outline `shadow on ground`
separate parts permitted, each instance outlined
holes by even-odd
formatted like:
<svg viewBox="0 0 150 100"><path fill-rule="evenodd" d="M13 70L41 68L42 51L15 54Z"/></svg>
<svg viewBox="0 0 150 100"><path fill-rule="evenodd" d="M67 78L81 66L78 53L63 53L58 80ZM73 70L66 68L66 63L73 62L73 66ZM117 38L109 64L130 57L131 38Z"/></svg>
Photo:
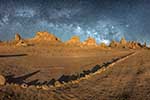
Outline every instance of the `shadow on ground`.
<svg viewBox="0 0 150 100"><path fill-rule="evenodd" d="M111 60L102 64L103 65L98 65L98 64L91 69L89 70L84 70L80 73L69 75L62 75L60 78L56 79L53 78L50 80L42 82L39 81L39 79L36 79L29 82L25 82L25 80L40 72L40 70L38 70L34 72L20 76L21 77L16 77L15 79L15 75L12 75L6 76L6 79L8 83L12 83L21 84L26 83L28 85L54 85L56 81L59 81L61 83L66 82L66 83L71 81L79 79L86 76L87 75L92 74L90 73L94 73L99 70L99 69L108 67L109 65L119 60L132 54L134 53L130 53L130 54L120 57L114 58Z"/></svg>
<svg viewBox="0 0 150 100"><path fill-rule="evenodd" d="M14 76L16 75L10 75L6 76L6 81L9 83L15 83L19 84L26 83L25 80L36 74L40 72L40 70L37 70L37 71L27 74L17 77Z"/></svg>
<svg viewBox="0 0 150 100"><path fill-rule="evenodd" d="M5 58L12 57L16 57L27 56L27 54L15 54L11 55L0 55L0 58Z"/></svg>

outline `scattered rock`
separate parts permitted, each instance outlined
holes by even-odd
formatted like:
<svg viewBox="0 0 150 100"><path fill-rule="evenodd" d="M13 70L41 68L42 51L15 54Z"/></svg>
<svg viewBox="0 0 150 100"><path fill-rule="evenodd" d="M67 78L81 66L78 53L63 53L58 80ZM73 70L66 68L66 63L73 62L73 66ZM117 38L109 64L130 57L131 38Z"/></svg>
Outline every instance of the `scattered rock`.
<svg viewBox="0 0 150 100"><path fill-rule="evenodd" d="M6 81L5 77L2 75L0 75L0 85L5 85Z"/></svg>
<svg viewBox="0 0 150 100"><path fill-rule="evenodd" d="M44 90L49 90L49 87L46 85L42 85L41 89L42 88Z"/></svg>
<svg viewBox="0 0 150 100"><path fill-rule="evenodd" d="M22 88L27 88L28 86L28 85L24 83L22 84L21 85Z"/></svg>
<svg viewBox="0 0 150 100"><path fill-rule="evenodd" d="M63 85L58 81L56 81L54 85L56 86L54 87L61 87Z"/></svg>
<svg viewBox="0 0 150 100"><path fill-rule="evenodd" d="M36 85L37 90L38 89L41 89L41 86L40 85Z"/></svg>

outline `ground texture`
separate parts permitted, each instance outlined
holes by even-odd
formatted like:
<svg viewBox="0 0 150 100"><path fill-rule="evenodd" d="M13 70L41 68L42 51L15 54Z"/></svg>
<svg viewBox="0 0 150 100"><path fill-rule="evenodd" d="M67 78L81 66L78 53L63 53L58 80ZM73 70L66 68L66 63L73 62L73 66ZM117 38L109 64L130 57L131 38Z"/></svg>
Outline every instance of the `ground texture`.
<svg viewBox="0 0 150 100"><path fill-rule="evenodd" d="M41 82L48 81L53 78L58 79L61 75L68 74L80 73L81 71L86 70L91 68L97 64L102 64L114 58L123 56L135 51L135 55L130 56L126 59L114 64L113 66L109 67L104 71L89 78L81 81L75 84L68 84L62 87L58 87L47 90L39 89L35 87L23 88L17 85L13 84L8 84L0 87L0 99L3 100L150 100L150 50L117 50L115 49L111 50L89 49L85 49L79 50L78 48L69 50L69 49L66 50L62 49L43 51L37 51L37 50L33 52L33 48L27 48L22 50L22 48L18 49L15 48L10 50L9 48L1 48L0 63L0 70L3 75L7 76L14 75L14 77L18 77L22 75L27 75L32 72L35 72L35 74L28 77L23 81L28 82L37 79ZM52 54L56 52L57 56Z"/></svg>

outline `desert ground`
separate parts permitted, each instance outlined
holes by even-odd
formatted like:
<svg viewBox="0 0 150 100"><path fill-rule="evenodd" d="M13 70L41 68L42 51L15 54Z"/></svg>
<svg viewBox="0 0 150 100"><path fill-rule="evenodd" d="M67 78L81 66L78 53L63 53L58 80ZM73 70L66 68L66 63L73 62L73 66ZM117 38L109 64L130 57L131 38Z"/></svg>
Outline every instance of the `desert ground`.
<svg viewBox="0 0 150 100"><path fill-rule="evenodd" d="M109 47L90 45L78 46L80 45L73 45L61 43L56 43L44 42L41 44L39 42L35 42L35 40L24 40L25 43L31 43L35 45L27 46L21 45L17 46L18 42L11 43L2 43L0 46L0 74L4 76L6 80L5 84L0 86L0 100L150 100L150 52L149 48L145 48L145 46L141 46L139 49L135 42L130 43L136 45L135 48L126 48L129 46L125 46L121 47L119 43L119 47Z"/></svg>

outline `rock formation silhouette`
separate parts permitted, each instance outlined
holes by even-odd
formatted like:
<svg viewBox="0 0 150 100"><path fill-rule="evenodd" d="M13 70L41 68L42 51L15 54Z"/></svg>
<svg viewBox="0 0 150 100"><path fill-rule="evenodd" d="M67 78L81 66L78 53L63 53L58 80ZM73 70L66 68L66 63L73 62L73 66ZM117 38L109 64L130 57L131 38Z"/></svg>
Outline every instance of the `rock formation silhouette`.
<svg viewBox="0 0 150 100"><path fill-rule="evenodd" d="M119 46L119 43L114 40L113 39L109 45L110 47L114 48Z"/></svg>
<svg viewBox="0 0 150 100"><path fill-rule="evenodd" d="M107 48L107 45L106 44L102 42L101 44L100 42L100 47L105 48Z"/></svg>
<svg viewBox="0 0 150 100"><path fill-rule="evenodd" d="M21 35L20 37L19 33L16 33L15 36L15 41L19 41L22 40Z"/></svg>
<svg viewBox="0 0 150 100"><path fill-rule="evenodd" d="M121 46L122 45L126 45L127 43L126 39L123 37L122 37L120 41Z"/></svg>
<svg viewBox="0 0 150 100"><path fill-rule="evenodd" d="M66 42L66 44L72 44L79 45L80 43L80 37L76 36L73 36L71 39Z"/></svg>
<svg viewBox="0 0 150 100"><path fill-rule="evenodd" d="M89 38L83 42L83 45L92 46L97 46L95 39L91 37L87 37Z"/></svg>
<svg viewBox="0 0 150 100"><path fill-rule="evenodd" d="M113 48L123 48L134 49L138 49L146 47L146 44L142 45L143 44L133 41L125 41L127 40L123 37L124 38L121 38L120 42L116 42L115 40L112 40L109 46Z"/></svg>
<svg viewBox="0 0 150 100"><path fill-rule="evenodd" d="M133 49L148 48L145 42L142 46L142 44L134 41L127 41L123 36L119 42L118 42L114 40L111 41L108 47L105 43L100 43L100 45L97 45L96 40L94 38L90 37L87 38L84 42L80 42L80 37L78 36L74 36L69 40L68 41L63 43L59 38L52 34L48 32L44 31L42 32L37 32L34 38L28 39L22 39L22 38L17 32L15 35L15 39L12 41L0 42L0 45L9 45L22 46L24 47L29 46L33 46L37 44L45 46L52 45L56 46L55 45L57 44L60 45L65 44L73 46L77 46L82 48L87 47L93 47L108 48L108 49L113 48L120 48ZM64 46L66 45L62 45Z"/></svg>
<svg viewBox="0 0 150 100"><path fill-rule="evenodd" d="M58 38L54 35L50 33L46 32L37 32L35 38L34 36L33 40L40 41L49 41L56 42L60 42L60 39Z"/></svg>

